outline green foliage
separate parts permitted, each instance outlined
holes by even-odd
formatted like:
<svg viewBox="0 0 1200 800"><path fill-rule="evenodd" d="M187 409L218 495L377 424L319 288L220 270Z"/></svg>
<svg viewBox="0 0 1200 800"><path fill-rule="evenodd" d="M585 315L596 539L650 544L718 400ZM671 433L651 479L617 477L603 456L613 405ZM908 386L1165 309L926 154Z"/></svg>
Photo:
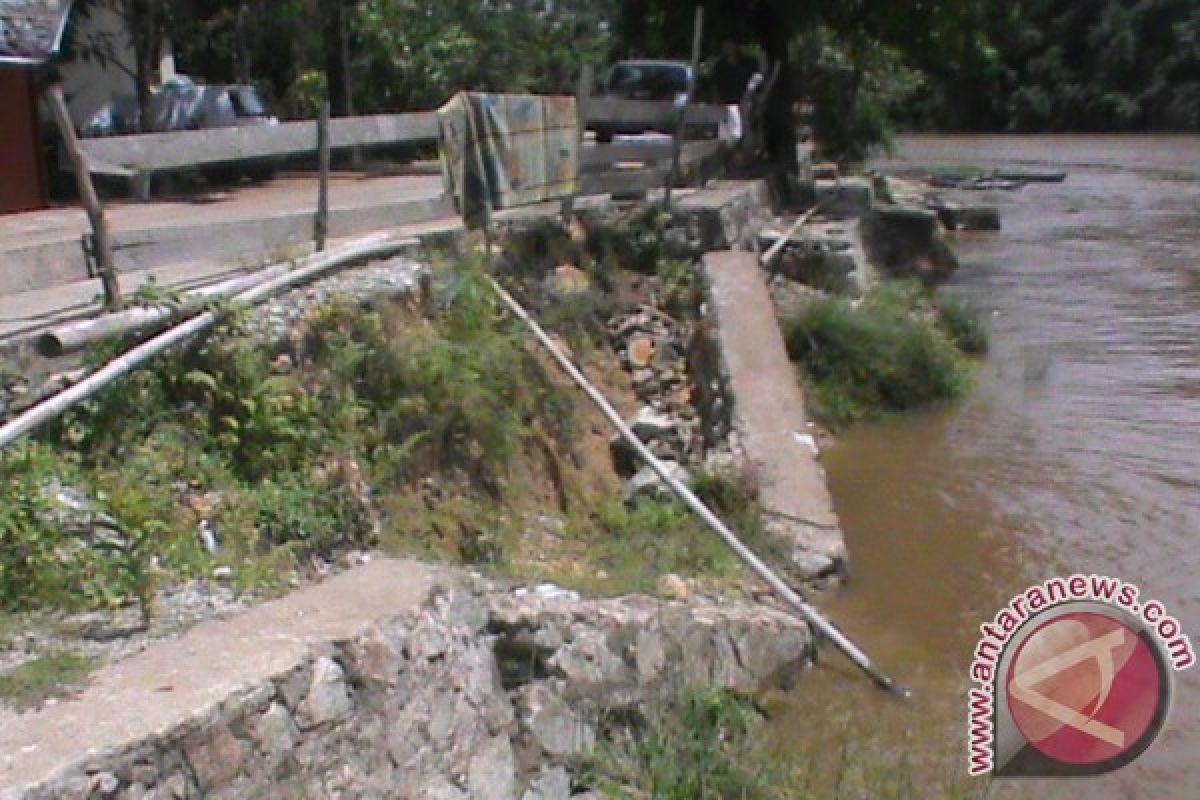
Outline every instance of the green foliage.
<svg viewBox="0 0 1200 800"><path fill-rule="evenodd" d="M61 697L85 682L91 668L89 660L79 653L64 650L46 653L33 660L0 674L0 701L19 711L36 708L52 697Z"/></svg>
<svg viewBox="0 0 1200 800"><path fill-rule="evenodd" d="M295 472L280 472L265 480L245 495L245 505L240 511L249 513L257 538L256 547L261 553L282 546L297 546L298 551L329 554L342 547L366 544L367 530L358 517L358 507L347 486Z"/></svg>
<svg viewBox="0 0 1200 800"><path fill-rule="evenodd" d="M492 293L478 262L443 270L427 317L398 304L371 308L340 300L318 309L303 323L308 335L292 352L280 355L232 323L177 357L157 360L78 407L37 441L0 452L0 610L16 611L46 607L111 607L136 602L148 616L157 584L163 579L207 575L216 564L232 566L241 586L278 579L288 565L313 554L329 558L341 550L369 546L381 523L370 486L402 494L426 476L444 474L468 496L482 491L495 507L532 428L566 442L574 433L572 409ZM414 540L454 539L446 557L482 564L497 559L502 544L490 527L479 527L484 502L460 515L452 538L446 509L436 509L432 537L415 530ZM54 503L54 487L69 487L94 501L91 516L107 515L121 528L112 536L95 536L90 523L67 524ZM202 521L214 529L222 547L214 557L196 532Z"/></svg>
<svg viewBox="0 0 1200 800"><path fill-rule="evenodd" d="M681 258L664 258L657 263L656 273L662 285L663 294L661 301L663 306L676 313L696 313L706 296L706 288L702 273L694 261Z"/></svg>
<svg viewBox="0 0 1200 800"><path fill-rule="evenodd" d="M670 251L665 235L671 218L660 208L651 205L616 217L614 221L588 226L588 250L595 255L596 260L610 269L621 269L652 273L665 258L680 255Z"/></svg>
<svg viewBox="0 0 1200 800"><path fill-rule="evenodd" d="M989 350L989 338L988 331L978 312L967 300L951 295L940 295L936 298L937 324L962 352L971 355L983 355Z"/></svg>
<svg viewBox="0 0 1200 800"><path fill-rule="evenodd" d="M598 3L578 0L556 3L552 14L522 2L483 7L469 0L370 0L357 6L352 22L359 53L355 63L356 103L362 110L434 109L459 90L560 93L572 94L581 63L603 64L611 43L606 22L616 4L610 0Z"/></svg>
<svg viewBox="0 0 1200 800"><path fill-rule="evenodd" d="M903 411L957 398L966 390L970 375L956 346L934 320L922 290L914 285L903 284L880 287L859 306L840 298L823 298L804 305L793 317L785 321L785 336L789 353L813 383L819 413L831 424L843 425L882 411Z"/></svg>
<svg viewBox="0 0 1200 800"><path fill-rule="evenodd" d="M321 70L309 69L298 74L283 98L279 111L282 116L291 119L313 119L317 118L327 97L327 78Z"/></svg>
<svg viewBox="0 0 1200 800"><path fill-rule="evenodd" d="M606 739L586 761L580 775L583 782L598 789L605 797L643 797L655 800L782 800L789 795L777 786L774 773L763 766L765 759L755 749L755 738L761 728L761 718L747 701L723 690L686 689L669 702L650 710L639 724L630 727L612 726Z"/></svg>
<svg viewBox="0 0 1200 800"><path fill-rule="evenodd" d="M864 35L838 35L829 27L819 26L804 33L798 40L797 52L802 56L796 68L814 106L812 119L813 135L825 156L843 162L862 162L874 146L889 146L892 134L892 121L915 93L921 82L921 76L906 65L900 52Z"/></svg>
<svg viewBox="0 0 1200 800"><path fill-rule="evenodd" d="M15 611L45 607L115 607L133 597L147 614L153 585L146 571L144 544L156 528L128 526L110 536L100 536L89 530L75 530L65 523L63 506L50 495L77 473L69 458L60 460L49 446L29 442L0 453L0 610ZM100 525L101 515L124 509L121 496L114 497L98 496L96 507L80 521L87 528Z"/></svg>

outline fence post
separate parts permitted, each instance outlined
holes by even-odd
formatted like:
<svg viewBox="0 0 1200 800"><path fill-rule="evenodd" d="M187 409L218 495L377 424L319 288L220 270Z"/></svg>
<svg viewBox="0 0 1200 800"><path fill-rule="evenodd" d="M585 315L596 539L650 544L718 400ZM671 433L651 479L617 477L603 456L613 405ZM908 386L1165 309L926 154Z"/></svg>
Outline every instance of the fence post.
<svg viewBox="0 0 1200 800"><path fill-rule="evenodd" d="M105 310L111 311L117 310L123 305L114 261L110 234L105 213L93 185L85 154L76 134L66 106L62 86L54 83L46 91L46 96L74 172L81 201L87 213L93 234L95 256L102 284Z"/></svg>
<svg viewBox="0 0 1200 800"><path fill-rule="evenodd" d="M704 22L704 8L698 5L695 10L691 65L693 80L686 94L686 101L673 135L671 165L667 177L664 198L664 209L670 212L672 192L679 173L682 151L682 139L685 134L688 112L694 96L695 86L699 79L699 65L701 52Z"/></svg>
<svg viewBox="0 0 1200 800"><path fill-rule="evenodd" d="M329 131L331 110L330 103L327 99L322 105L317 125L317 141L319 176L317 207L314 229L316 251L325 250L328 233L329 197L330 162L330 136Z"/></svg>

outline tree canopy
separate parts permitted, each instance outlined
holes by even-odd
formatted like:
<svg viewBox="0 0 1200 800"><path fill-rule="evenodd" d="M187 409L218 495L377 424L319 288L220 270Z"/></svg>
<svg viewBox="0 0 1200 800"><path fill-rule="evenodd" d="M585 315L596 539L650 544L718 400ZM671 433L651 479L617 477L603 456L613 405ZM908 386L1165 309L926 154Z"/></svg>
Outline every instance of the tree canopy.
<svg viewBox="0 0 1200 800"><path fill-rule="evenodd" d="M774 110L786 118L795 99L812 101L817 136L837 155L860 158L867 145L885 138L890 126L972 130L1058 131L1073 130L1200 130L1200 0L816 0L701 0L706 13L705 55L714 56L723 39L733 39L783 67ZM139 48L139 71L150 64L157 30L171 36L180 70L211 81L252 80L265 89L285 115L310 115L328 94L337 110L367 112L431 108L461 88L570 92L584 62L600 65L626 56L685 57L690 49L694 4L659 0L126 0L81 0L82 4L106 2L125 13Z"/></svg>

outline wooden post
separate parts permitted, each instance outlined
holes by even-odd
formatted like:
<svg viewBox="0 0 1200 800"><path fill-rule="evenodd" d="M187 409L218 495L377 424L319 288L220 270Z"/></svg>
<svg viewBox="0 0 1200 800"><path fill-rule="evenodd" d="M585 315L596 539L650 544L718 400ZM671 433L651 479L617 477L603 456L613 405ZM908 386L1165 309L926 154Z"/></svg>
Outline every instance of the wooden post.
<svg viewBox="0 0 1200 800"><path fill-rule="evenodd" d="M584 63L582 67L576 96L577 108L577 156L578 168L575 189L570 196L564 199L562 207L563 224L569 224L574 211L574 206L582 181L583 148L586 131L587 115L587 106L592 90L594 78L594 71L592 65Z"/></svg>
<svg viewBox="0 0 1200 800"><path fill-rule="evenodd" d="M65 147L75 175L79 194L89 219L93 234L95 257L102 285L105 309L109 311L119 310L122 302L118 279L114 261L110 234L105 213L93 185L85 154L78 139L66 105L61 85L53 84L46 91L46 97Z"/></svg>
<svg viewBox="0 0 1200 800"><path fill-rule="evenodd" d="M693 80L686 94L686 101L673 135L673 148L671 165L667 177L664 196L664 209L670 211L673 188L679 174L682 151L682 139L686 132L688 109L692 102L695 90L695 86L699 79L699 65L701 53L704 21L704 10L702 6L697 6L695 11L693 43L691 57L691 65Z"/></svg>
<svg viewBox="0 0 1200 800"><path fill-rule="evenodd" d="M316 251L325 250L328 233L330 161L331 159L329 134L331 106L327 99L322 105L317 126L317 141L319 176L318 196L314 232Z"/></svg>

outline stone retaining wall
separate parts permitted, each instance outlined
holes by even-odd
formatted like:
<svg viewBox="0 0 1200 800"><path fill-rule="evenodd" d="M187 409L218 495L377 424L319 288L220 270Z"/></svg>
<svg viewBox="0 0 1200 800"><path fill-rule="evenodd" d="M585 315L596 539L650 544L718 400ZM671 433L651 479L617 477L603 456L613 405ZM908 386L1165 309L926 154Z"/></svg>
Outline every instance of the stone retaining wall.
<svg viewBox="0 0 1200 800"><path fill-rule="evenodd" d="M370 623L351 639L317 643L292 667L249 684L176 725L136 741L114 742L103 753L81 754L72 766L26 787L0 786L2 800L57 798L330 797L396 797L447 800L562 800L588 792L573 783L572 764L595 742L600 714L634 708L687 684L713 685L750 693L766 686L787 685L811 659L813 643L806 626L789 615L763 607L671 603L640 597L592 601L552 587L513 593L465 581L441 582L418 608ZM76 701L80 724L88 722L85 701Z"/></svg>

